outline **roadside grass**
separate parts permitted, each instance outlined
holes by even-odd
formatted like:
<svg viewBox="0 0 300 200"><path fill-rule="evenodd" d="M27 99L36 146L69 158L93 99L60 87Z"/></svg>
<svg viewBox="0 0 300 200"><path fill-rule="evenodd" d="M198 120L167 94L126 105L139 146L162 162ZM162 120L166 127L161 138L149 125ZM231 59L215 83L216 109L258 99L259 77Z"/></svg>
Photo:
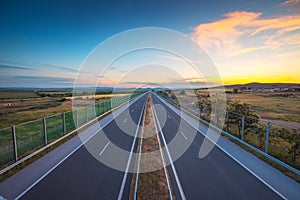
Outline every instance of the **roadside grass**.
<svg viewBox="0 0 300 200"><path fill-rule="evenodd" d="M262 117L260 118L279 120L290 122L296 122L300 123L300 98L295 96L300 95L300 92L284 92L270 93L256 92L258 93L252 92L254 93L240 93L236 94L232 93L226 93L227 101L239 101L243 103L247 103L251 105L252 109L253 109ZM180 98L191 97L197 95L198 98L206 98L209 96L209 92L207 89L194 91L192 90L185 90L183 95L181 90L177 90L172 92L177 95L176 96ZM287 94L295 94L287 97L282 97ZM214 90L215 93L219 90Z"/></svg>
<svg viewBox="0 0 300 200"><path fill-rule="evenodd" d="M2 104L12 102L13 106L0 109L0 129L26 122L54 115L60 113L72 110L72 100L70 99L46 97L45 98L23 99L12 99L2 100ZM86 105L100 102L100 103L115 97L120 98L129 94L118 94L116 95L112 94L106 95L99 95L96 100L82 99L76 100L76 107L82 107ZM91 109L89 113L93 111Z"/></svg>

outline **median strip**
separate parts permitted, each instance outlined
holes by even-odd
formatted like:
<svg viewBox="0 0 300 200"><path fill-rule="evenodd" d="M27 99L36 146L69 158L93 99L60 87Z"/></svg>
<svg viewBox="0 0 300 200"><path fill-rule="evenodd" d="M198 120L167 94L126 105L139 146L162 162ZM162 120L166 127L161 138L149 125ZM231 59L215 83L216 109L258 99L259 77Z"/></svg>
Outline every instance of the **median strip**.
<svg viewBox="0 0 300 200"><path fill-rule="evenodd" d="M152 108L152 104L150 96L148 96L145 114L141 133L141 137L138 144L138 152L136 162L136 169L137 173L133 177L131 185L130 199L175 199L172 194L172 190L169 179L168 171L165 165L163 151L161 151L161 147L158 135L157 134L157 129L155 126L155 122Z"/></svg>

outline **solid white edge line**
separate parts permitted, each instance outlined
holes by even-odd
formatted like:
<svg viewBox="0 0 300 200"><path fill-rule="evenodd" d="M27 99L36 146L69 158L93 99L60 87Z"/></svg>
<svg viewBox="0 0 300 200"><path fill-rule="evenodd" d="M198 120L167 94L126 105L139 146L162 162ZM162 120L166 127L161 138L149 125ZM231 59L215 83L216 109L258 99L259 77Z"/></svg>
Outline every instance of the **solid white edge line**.
<svg viewBox="0 0 300 200"><path fill-rule="evenodd" d="M188 140L187 136L182 132L184 131L180 131L181 135L186 139L184 140Z"/></svg>
<svg viewBox="0 0 300 200"><path fill-rule="evenodd" d="M152 99L151 97L151 105L152 103L151 108L152 114L154 118L154 123L155 127L156 135L158 141L159 151L160 149L160 154L162 159L162 163L164 168L164 172L167 183L170 199L173 200L173 196L169 180L166 169L166 164L165 159L162 152L162 147L160 139L158 133L158 129L156 123L157 123L155 118L154 115L154 110L153 112L154 108Z"/></svg>
<svg viewBox="0 0 300 200"><path fill-rule="evenodd" d="M110 143L110 141L109 141L102 150L99 154L99 156L101 156Z"/></svg>
<svg viewBox="0 0 300 200"><path fill-rule="evenodd" d="M96 132L89 137L76 148L65 157L59 162L50 169L42 176L32 184L20 194L15 198L16 200L20 198L36 185L49 174L54 170L63 162L69 157L73 154L87 142L98 133L112 121L116 118L112 118L103 125L100 130ZM124 104L128 106L124 111L128 108L139 99L143 96L141 96L129 105L127 104ZM119 116L123 111L116 115Z"/></svg>
<svg viewBox="0 0 300 200"><path fill-rule="evenodd" d="M198 131L205 137L218 147L221 150L226 154L240 165L259 180L268 187L279 196L284 199L288 199L287 198L274 188L266 182L260 177L250 169L233 156L219 145L219 144L216 143L208 137L197 127L197 128L189 122L186 119L182 118L183 119L194 128ZM162 102L166 105L171 109L179 116L179 114L172 109L174 108L172 108L165 103L166 102L160 101ZM161 99L160 97L157 98Z"/></svg>
<svg viewBox="0 0 300 200"><path fill-rule="evenodd" d="M130 154L128 160L126 168L124 174L120 189L118 196L118 200L121 200L123 195L124 190L127 177L128 174L128 170L130 165L131 159L133 152L133 151L135 144L138 132L139 132L140 124L143 114L144 108L145 108L146 100L145 103L143 106L137 127L134 139L132 145Z"/></svg>
<svg viewBox="0 0 300 200"><path fill-rule="evenodd" d="M141 154L143 142L144 129L144 125L146 112L144 110L143 119L143 123L142 127L141 140L139 147L138 163L136 175L136 177L134 191L134 200L138 199L137 198L137 190L138 184L139 172L140 166Z"/></svg>
<svg viewBox="0 0 300 200"><path fill-rule="evenodd" d="M174 174L177 185L180 192L181 198L184 200L186 200L185 194L184 193L178 176L172 159L168 148L166 143L164 135L162 130L158 119L157 116L155 109L154 108L154 112L156 120L157 120L159 129L164 143L167 154L170 162L173 173Z"/></svg>

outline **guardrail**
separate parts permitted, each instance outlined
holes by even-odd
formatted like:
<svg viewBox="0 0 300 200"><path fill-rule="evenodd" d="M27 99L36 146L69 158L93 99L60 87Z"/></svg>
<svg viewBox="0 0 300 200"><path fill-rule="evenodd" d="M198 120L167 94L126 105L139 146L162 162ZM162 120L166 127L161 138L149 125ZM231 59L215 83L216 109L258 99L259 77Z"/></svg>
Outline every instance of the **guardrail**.
<svg viewBox="0 0 300 200"><path fill-rule="evenodd" d="M100 116L122 104L140 95L142 93L134 93L134 94L117 98L113 98L105 102L88 105L78 109L65 112L39 119L11 126L0 130L0 171L4 173L3 169L17 162L21 159L35 153L35 152L53 142L65 136L69 133L88 124L92 120Z"/></svg>
<svg viewBox="0 0 300 200"><path fill-rule="evenodd" d="M218 131L224 134L271 160L283 167L293 172L298 175L300 175L300 130L295 128L278 124L262 119L257 119L237 113L226 111L225 117L225 124L221 126L218 123L218 119L220 111L216 109L212 111L204 108L198 107L197 109L198 104L190 102L179 106L173 99L157 93L162 98L171 104L177 107L186 113L196 118L205 125L209 125ZM215 116L214 124L210 124L210 119ZM196 109L201 112L196 113Z"/></svg>

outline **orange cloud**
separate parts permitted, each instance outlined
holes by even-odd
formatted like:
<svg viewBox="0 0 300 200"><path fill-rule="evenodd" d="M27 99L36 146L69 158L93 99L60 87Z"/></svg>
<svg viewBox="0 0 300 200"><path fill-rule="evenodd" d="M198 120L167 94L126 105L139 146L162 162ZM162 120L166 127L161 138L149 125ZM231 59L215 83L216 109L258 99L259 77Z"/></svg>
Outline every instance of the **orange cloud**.
<svg viewBox="0 0 300 200"><path fill-rule="evenodd" d="M213 22L199 25L193 29L193 33L191 35L194 39L212 55L215 57L223 56L227 57L239 55L260 49L276 49L283 46L290 45L300 45L299 39L300 35L299 31L300 29L300 16L299 14L284 16L280 16L266 19L262 18L262 13L257 12L239 11L224 14L224 18ZM292 2L286 4L291 4Z"/></svg>

